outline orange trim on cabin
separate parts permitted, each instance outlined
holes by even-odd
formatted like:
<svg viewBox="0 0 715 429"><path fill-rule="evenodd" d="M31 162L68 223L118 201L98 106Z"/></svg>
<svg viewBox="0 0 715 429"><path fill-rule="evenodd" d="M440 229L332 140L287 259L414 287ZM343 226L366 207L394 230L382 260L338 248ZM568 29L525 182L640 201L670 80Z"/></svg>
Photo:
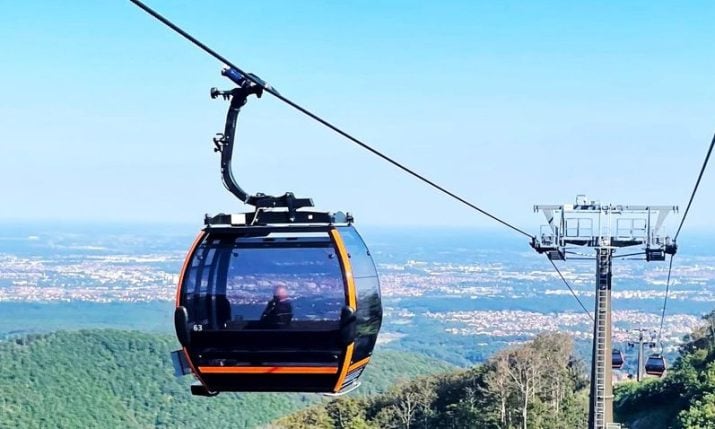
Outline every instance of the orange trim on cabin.
<svg viewBox="0 0 715 429"><path fill-rule="evenodd" d="M361 367L366 365L369 361L371 357L367 357L355 363L354 363L348 368L348 372L351 372Z"/></svg>
<svg viewBox="0 0 715 429"><path fill-rule="evenodd" d="M349 256L343 240L338 230L334 228L329 231L339 255L346 285L346 289L347 303L353 310L357 310L356 290ZM345 378L348 372L354 349L355 343L353 342L347 347L338 379L334 388L334 392L338 393L341 389Z"/></svg>
<svg viewBox="0 0 715 429"><path fill-rule="evenodd" d="M346 287L347 305L357 311L356 292L355 285L353 277L351 264L349 256L343 240L338 230L334 228L329 231L340 257L341 267L342 265L344 279L346 283Z"/></svg>
<svg viewBox="0 0 715 429"><path fill-rule="evenodd" d="M320 367L304 366L262 367L243 367L239 366L235 367L207 366L203 366L198 369L205 374L335 374L339 371L337 367Z"/></svg>
<svg viewBox="0 0 715 429"><path fill-rule="evenodd" d="M344 382L344 380L348 372L350 362L352 358L355 343L353 342L348 346L346 351L345 356L337 382L334 388L334 392L336 393L340 391Z"/></svg>

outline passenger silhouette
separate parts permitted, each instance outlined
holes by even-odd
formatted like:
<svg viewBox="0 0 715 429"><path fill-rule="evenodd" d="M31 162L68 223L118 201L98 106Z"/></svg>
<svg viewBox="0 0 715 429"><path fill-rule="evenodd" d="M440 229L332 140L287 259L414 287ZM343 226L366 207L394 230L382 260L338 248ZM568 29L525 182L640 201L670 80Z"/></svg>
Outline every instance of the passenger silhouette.
<svg viewBox="0 0 715 429"><path fill-rule="evenodd" d="M293 316L292 306L286 287L282 286L276 286L274 290L274 296L268 303L261 317L261 321L269 325L276 326L286 326L290 324Z"/></svg>

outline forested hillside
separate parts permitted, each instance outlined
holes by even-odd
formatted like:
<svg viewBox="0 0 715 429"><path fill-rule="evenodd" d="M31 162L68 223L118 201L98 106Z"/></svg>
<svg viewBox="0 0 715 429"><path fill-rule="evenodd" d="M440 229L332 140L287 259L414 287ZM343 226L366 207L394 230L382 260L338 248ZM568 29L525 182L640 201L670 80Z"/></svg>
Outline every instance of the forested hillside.
<svg viewBox="0 0 715 429"><path fill-rule="evenodd" d="M286 429L333 428L367 429L372 428L557 428L570 429L584 427L587 419L587 387L581 362L573 357L573 342L569 336L562 334L542 334L532 342L501 351L482 365L469 370L419 378L397 386L386 393L368 398L344 397L325 404L317 405L279 420L273 426Z"/></svg>
<svg viewBox="0 0 715 429"><path fill-rule="evenodd" d="M455 371L448 365L416 355L391 351L378 351L363 380L363 386L354 394L330 401L315 395L283 394L223 394L213 398L193 398L188 391L189 378L174 378L168 354L176 346L174 337L130 331L106 330L87 330L20 337L0 343L0 427L24 428L45 427L95 427L112 428L167 427L236 428L266 425L289 429L326 428L506 428L584 428L587 415L587 385L583 363L574 357L572 338L563 334L542 334L533 341L498 352L484 364L468 370ZM641 383L629 382L616 386L616 419L632 429L715 429L715 316L714 312L705 317L708 324L691 335L681 349L682 357L673 364L663 379L650 379Z"/></svg>
<svg viewBox="0 0 715 429"><path fill-rule="evenodd" d="M85 428L89 427L116 428L164 427L171 428L234 428L253 427L270 421L317 401L326 401L317 395L279 394L222 394L214 398L192 397L189 392L190 376L178 380L174 376L168 353L176 347L174 337L130 331L106 330L88 330L28 336L0 343L0 427L25 428ZM449 365L416 355L390 351L378 352L365 374L363 384L356 396L379 392L397 381L449 369Z"/></svg>
<svg viewBox="0 0 715 429"><path fill-rule="evenodd" d="M583 428L587 422L588 385L583 376L586 372L583 363L573 357L571 337L561 334L542 334L531 342L499 352L482 365L468 370L424 377L403 383L380 395L360 398L348 397L313 406L276 421L270 426L285 429L332 428L370 429L375 428L479 428L489 429L532 428ZM704 317L706 325L692 333L681 347L681 356L668 371L663 379L650 378L642 382L627 382L616 385L615 419L630 429L715 429L715 311Z"/></svg>
<svg viewBox="0 0 715 429"><path fill-rule="evenodd" d="M694 332L681 348L681 355L663 379L650 379L640 383L631 382L616 386L616 413L619 420L627 424L630 429L715 429L715 310L703 318L708 322L703 328Z"/></svg>

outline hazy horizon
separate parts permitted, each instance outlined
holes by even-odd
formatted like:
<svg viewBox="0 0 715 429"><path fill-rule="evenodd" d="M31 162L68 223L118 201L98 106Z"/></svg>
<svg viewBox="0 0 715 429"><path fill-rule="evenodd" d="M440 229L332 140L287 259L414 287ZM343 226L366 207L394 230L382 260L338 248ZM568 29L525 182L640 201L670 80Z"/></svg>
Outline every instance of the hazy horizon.
<svg viewBox="0 0 715 429"><path fill-rule="evenodd" d="M604 202L685 205L715 125L715 88L711 83L715 70L715 29L707 18L715 5L704 1L681 5L646 2L600 5L560 1L548 4L455 1L447 4L396 2L369 9L357 3L298 3L283 1L215 5L157 0L150 5L248 71L256 73L286 95L479 206L527 230L539 230L532 204L571 202L579 192ZM219 75L221 65L127 2L78 3L24 2L4 8L0 36L5 59L0 75L0 180L3 198L0 219L45 219L106 218L127 221L163 220L199 223L203 213L241 208L220 183L219 158L212 150L211 136L222 130L227 103L208 99L209 87L229 88L231 83ZM236 175L248 191L312 197L319 208L354 212L360 224L423 224L433 222L489 227L491 221L428 188L268 96L248 103L239 121ZM715 209L714 174L707 172L685 228L712 225L709 213ZM229 16L251 16L236 25L215 25Z"/></svg>

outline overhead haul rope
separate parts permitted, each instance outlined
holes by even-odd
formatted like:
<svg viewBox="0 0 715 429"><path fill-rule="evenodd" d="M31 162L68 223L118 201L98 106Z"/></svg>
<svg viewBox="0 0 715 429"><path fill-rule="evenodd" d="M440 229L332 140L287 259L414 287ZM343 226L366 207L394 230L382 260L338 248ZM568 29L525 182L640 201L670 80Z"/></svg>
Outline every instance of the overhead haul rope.
<svg viewBox="0 0 715 429"><path fill-rule="evenodd" d="M352 142L435 189L514 231L534 240L534 236L493 214L468 201L464 198L447 189L376 149L314 113L282 95L269 85L249 73L245 72L227 59L155 11L139 0L129 0L134 4L159 21L216 59L239 72L248 80L261 87L266 92ZM561 278L584 310L593 319L569 284L555 265L554 266Z"/></svg>
<svg viewBox="0 0 715 429"><path fill-rule="evenodd" d="M547 258L560 277L563 282L567 287L573 296L577 301L583 310L592 321L595 321L591 314L584 305L562 273L553 261L552 259Z"/></svg>
<svg viewBox="0 0 715 429"><path fill-rule="evenodd" d="M266 92L311 118L354 143L441 192L486 216L519 233L533 239L532 235L504 220L492 214L454 193L381 152L321 117L282 95L270 86L233 64L228 60L183 30L161 15L138 0L129 0L133 3L213 57L241 73L244 77L262 88Z"/></svg>
<svg viewBox="0 0 715 429"><path fill-rule="evenodd" d="M685 211L681 219L681 221L674 237L674 242L676 243L691 207L705 171L709 162L710 157L715 146L715 135L714 135L707 152L698 176ZM660 342L668 301L673 262L673 254L670 255L669 265L666 284L666 288L659 329L657 338L659 343Z"/></svg>

